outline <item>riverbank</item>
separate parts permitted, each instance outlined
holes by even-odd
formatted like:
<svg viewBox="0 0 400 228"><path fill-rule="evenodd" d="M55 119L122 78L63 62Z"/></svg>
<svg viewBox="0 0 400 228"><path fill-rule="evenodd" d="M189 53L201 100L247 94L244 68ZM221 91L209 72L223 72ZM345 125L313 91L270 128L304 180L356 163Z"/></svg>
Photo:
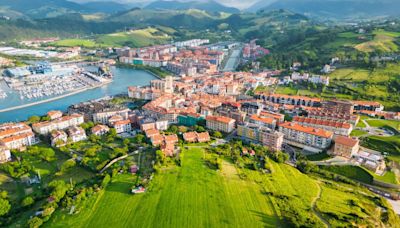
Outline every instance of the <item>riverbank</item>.
<svg viewBox="0 0 400 228"><path fill-rule="evenodd" d="M159 79L162 79L171 74L159 68L147 66L137 65L121 63L117 63L116 66L117 67L133 69L138 70L142 70L154 76Z"/></svg>
<svg viewBox="0 0 400 228"><path fill-rule="evenodd" d="M88 88L85 88L81 89L59 96L47 99L34 102L27 104L21 105L0 110L0 113L16 110L25 108L49 102L54 101L67 97L84 92L90 90L105 86L106 85L111 83L113 81L111 80L110 80L99 85Z"/></svg>

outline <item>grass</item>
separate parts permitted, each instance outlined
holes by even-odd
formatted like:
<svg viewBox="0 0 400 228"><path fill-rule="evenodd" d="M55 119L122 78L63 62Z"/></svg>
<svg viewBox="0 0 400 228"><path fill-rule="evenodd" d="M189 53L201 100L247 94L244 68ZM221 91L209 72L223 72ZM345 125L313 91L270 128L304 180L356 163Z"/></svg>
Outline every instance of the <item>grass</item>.
<svg viewBox="0 0 400 228"><path fill-rule="evenodd" d="M92 48L102 46L98 44L93 40L85 39L64 39L66 40L61 40L53 43L53 45L57 46L66 47L73 47L78 46L86 48Z"/></svg>
<svg viewBox="0 0 400 228"><path fill-rule="evenodd" d="M366 120L368 124L372 127L383 128L387 128L396 130L398 133L400 130L400 121L391 120L373 119L368 119L370 120Z"/></svg>
<svg viewBox="0 0 400 228"><path fill-rule="evenodd" d="M203 153L202 149L191 149L184 154L183 167L165 171L161 174L155 176L147 193L140 195L133 195L129 193L135 178L128 175L121 175L113 181L103 194L98 195L96 200L91 200L88 206L89 210L82 210L79 214L70 216L63 212L57 212L48 225L52 227L63 227L67 226L82 227L126 227L132 224L139 227L266 227L274 227L278 225L278 219L267 197L262 194L260 186L250 181L244 181L239 178L232 164L225 162L221 173L207 168L202 160Z"/></svg>
<svg viewBox="0 0 400 228"><path fill-rule="evenodd" d="M388 153L388 158L393 161L400 162L400 138L397 134L396 136L388 137L370 136L366 138L363 139L361 145L368 148L378 151Z"/></svg>
<svg viewBox="0 0 400 228"><path fill-rule="evenodd" d="M357 166L320 166L320 168L346 177L352 179L368 184L372 184L373 182L373 177L369 172L362 168Z"/></svg>
<svg viewBox="0 0 400 228"><path fill-rule="evenodd" d="M298 90L295 88L288 87L278 86L275 92L275 93L280 94L295 95L297 95Z"/></svg>
<svg viewBox="0 0 400 228"><path fill-rule="evenodd" d="M354 130L351 132L351 136L358 137L365 136L363 135L369 134L367 132L360 130Z"/></svg>
<svg viewBox="0 0 400 228"><path fill-rule="evenodd" d="M162 32L157 29L153 28L145 28L147 29L132 30L134 31L116 33L103 35L99 36L96 40L96 44L97 43L104 45L112 46L117 47L125 46L134 47L139 47L148 46L167 43L171 38L167 34Z"/></svg>
<svg viewBox="0 0 400 228"><path fill-rule="evenodd" d="M324 153L320 153L309 155L306 156L308 160L313 161L319 161L326 160L330 158L331 158L326 152Z"/></svg>
<svg viewBox="0 0 400 228"><path fill-rule="evenodd" d="M373 40L362 43L355 46L355 49L365 52L373 52L379 50L379 51L388 52L395 52L399 50L398 46L395 42L396 40L400 35L400 33L390 32L383 30L379 29L374 31L373 34L374 37Z"/></svg>

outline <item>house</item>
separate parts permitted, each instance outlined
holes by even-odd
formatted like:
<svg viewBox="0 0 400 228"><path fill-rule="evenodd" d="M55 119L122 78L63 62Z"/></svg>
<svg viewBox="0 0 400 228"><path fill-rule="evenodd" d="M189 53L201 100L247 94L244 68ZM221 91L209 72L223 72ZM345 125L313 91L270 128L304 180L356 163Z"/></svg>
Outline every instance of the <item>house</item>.
<svg viewBox="0 0 400 228"><path fill-rule="evenodd" d="M173 135L168 135L164 136L164 139L165 143L170 144L168 143L176 144L174 143L178 143L179 140L177 135L175 134L171 134Z"/></svg>
<svg viewBox="0 0 400 228"><path fill-rule="evenodd" d="M131 121L129 120L120 120L122 121L118 121L113 124L114 128L115 128L117 133L119 134L120 133L128 133L132 131Z"/></svg>
<svg viewBox="0 0 400 228"><path fill-rule="evenodd" d="M350 123L339 121L329 120L325 120L314 118L310 118L298 116L293 117L293 122L300 124L300 125L318 128L333 132L336 136L337 135L349 136L353 129L353 127Z"/></svg>
<svg viewBox="0 0 400 228"><path fill-rule="evenodd" d="M60 130L56 130L51 133L51 145L54 147L60 147L66 145L68 140L68 136L65 132Z"/></svg>
<svg viewBox="0 0 400 228"><path fill-rule="evenodd" d="M333 155L338 156L344 157L349 159L355 154L359 151L360 147L359 145L359 141L357 138L353 138L345 136L336 136L335 140L335 144L334 148Z"/></svg>
<svg viewBox="0 0 400 228"><path fill-rule="evenodd" d="M108 123L110 126L114 126L114 125L116 122L124 120L125 119L121 116L119 115L115 115L111 117L110 117L108 121Z"/></svg>
<svg viewBox="0 0 400 228"><path fill-rule="evenodd" d="M156 135L154 135L150 136L150 140L153 146L159 146L163 143L164 139L164 137L162 135L158 134Z"/></svg>
<svg viewBox="0 0 400 228"><path fill-rule="evenodd" d="M128 119L128 114L130 110L127 108L108 108L110 109L106 109L93 113L92 116L93 122L97 123L108 124L109 122L110 117L118 115L122 117L124 120L127 119Z"/></svg>
<svg viewBox="0 0 400 228"><path fill-rule="evenodd" d="M150 138L157 135L160 135L160 132L158 130L154 129L148 129L150 130L146 130L145 133L146 137Z"/></svg>
<svg viewBox="0 0 400 228"><path fill-rule="evenodd" d="M235 128L235 122L237 122L233 119L228 117L218 116L207 116L206 119L206 124L207 128L208 128L215 131L219 131L223 132L228 133L232 132Z"/></svg>
<svg viewBox="0 0 400 228"><path fill-rule="evenodd" d="M98 136L102 136L106 134L110 131L110 128L108 126L104 125L98 125L94 126L91 130L91 133Z"/></svg>
<svg viewBox="0 0 400 228"><path fill-rule="evenodd" d="M78 127L74 126L76 127L70 127L68 130L68 134L73 143L77 142L82 141L87 139L87 136L85 131L82 127Z"/></svg>
<svg viewBox="0 0 400 228"><path fill-rule="evenodd" d="M63 115L64 114L60 111L49 111L47 114L48 117L52 120L58 119L62 117Z"/></svg>
<svg viewBox="0 0 400 228"><path fill-rule="evenodd" d="M211 140L209 133L210 132L203 132L201 133L197 133L197 140L199 143L203 143L208 142Z"/></svg>
<svg viewBox="0 0 400 228"><path fill-rule="evenodd" d="M247 123L248 122L241 124L238 125L237 131L237 135L243 139L244 140L249 140L254 142L259 143L270 148L271 150L276 151L281 151L284 138L283 134L274 130L261 126L257 124Z"/></svg>
<svg viewBox="0 0 400 228"><path fill-rule="evenodd" d="M10 161L11 159L11 154L9 149L3 146L0 146L0 163L4 163Z"/></svg>
<svg viewBox="0 0 400 228"><path fill-rule="evenodd" d="M183 134L183 138L185 142L193 143L197 141L197 136L196 132L188 132Z"/></svg>
<svg viewBox="0 0 400 228"><path fill-rule="evenodd" d="M259 126L265 127L271 129L275 129L276 127L277 122L276 119L264 116L260 116L255 114L250 117L249 122L255 124Z"/></svg>

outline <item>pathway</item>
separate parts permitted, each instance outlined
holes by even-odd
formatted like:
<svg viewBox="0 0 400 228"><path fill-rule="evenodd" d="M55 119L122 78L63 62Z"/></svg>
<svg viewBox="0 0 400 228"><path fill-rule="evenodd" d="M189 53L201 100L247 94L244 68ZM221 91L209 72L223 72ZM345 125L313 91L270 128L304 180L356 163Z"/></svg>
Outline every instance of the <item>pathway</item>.
<svg viewBox="0 0 400 228"><path fill-rule="evenodd" d="M316 208L316 202L321 198L322 192L321 188L319 183L317 183L318 191L318 195L313 199L311 208L314 214L324 223L325 227L331 228L329 227L331 227L329 223L325 219L322 215Z"/></svg>

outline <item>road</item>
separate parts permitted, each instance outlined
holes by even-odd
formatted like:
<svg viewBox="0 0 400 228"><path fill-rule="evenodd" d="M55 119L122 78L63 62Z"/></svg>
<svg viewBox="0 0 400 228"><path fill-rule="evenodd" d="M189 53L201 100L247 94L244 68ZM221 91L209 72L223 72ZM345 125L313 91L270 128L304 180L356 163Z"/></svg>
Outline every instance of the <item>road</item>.
<svg viewBox="0 0 400 228"><path fill-rule="evenodd" d="M241 46L239 46L239 47L232 51L231 55L230 55L228 60L223 70L225 72L230 72L235 71L240 61L241 51Z"/></svg>

